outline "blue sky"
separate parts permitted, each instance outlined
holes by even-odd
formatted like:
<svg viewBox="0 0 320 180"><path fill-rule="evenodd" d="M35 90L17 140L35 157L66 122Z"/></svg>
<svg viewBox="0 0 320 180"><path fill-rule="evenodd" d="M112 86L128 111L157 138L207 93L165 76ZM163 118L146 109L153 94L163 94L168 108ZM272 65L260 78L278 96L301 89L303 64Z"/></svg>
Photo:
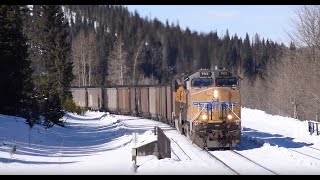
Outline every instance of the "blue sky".
<svg viewBox="0 0 320 180"><path fill-rule="evenodd" d="M217 31L219 38L228 28L230 36L236 34L241 37L245 37L245 33L248 32L249 36L253 37L255 33L259 34L261 38L268 38L274 41L281 42L288 44L289 40L285 31L290 31L290 18L294 18L294 10L299 6L291 5L128 5L128 10L132 12L136 9L141 17L151 17L152 19L156 17L161 21L165 23L166 19L175 24L179 22L180 27L184 30L187 26L191 31L195 31L207 33L211 31Z"/></svg>

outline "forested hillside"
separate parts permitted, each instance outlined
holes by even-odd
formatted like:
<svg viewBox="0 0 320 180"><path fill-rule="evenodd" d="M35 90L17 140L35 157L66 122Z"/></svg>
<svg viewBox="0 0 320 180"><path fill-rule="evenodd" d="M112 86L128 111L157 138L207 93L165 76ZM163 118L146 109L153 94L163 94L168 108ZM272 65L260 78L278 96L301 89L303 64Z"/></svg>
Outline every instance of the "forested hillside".
<svg viewBox="0 0 320 180"><path fill-rule="evenodd" d="M243 40L236 35L230 35L227 30L223 37L219 37L216 31L206 34L200 34L189 29L180 29L179 24L169 23L168 21L164 24L156 19L141 18L137 12L131 13L123 6L74 5L67 5L65 11L66 16L71 17L72 47L72 59L74 63L74 68L75 80L73 85L78 86L95 86L100 85L107 86L119 84L143 84L166 83L171 79L174 74L178 74L185 73L202 68L213 68L216 66L220 68L227 68L236 71L242 67L243 71L246 75L254 80L259 71L263 71L266 67L267 62L274 61L281 56L282 49L286 47L270 40L261 39L258 34L254 37L246 36Z"/></svg>
<svg viewBox="0 0 320 180"><path fill-rule="evenodd" d="M242 78L241 85L242 106L264 110L269 113L283 115L303 119L318 119L318 105L320 101L320 90L318 84L320 76L319 49L320 39L319 23L320 6L302 6L297 12L298 18L293 19L293 32L290 33L292 40L290 47L259 36L259 32L253 37L239 37L235 34L229 34L227 29L220 38L215 30L209 33L199 33L190 29L181 29L178 23L166 21L164 24L155 18L142 17L136 12L129 12L125 6L94 5L36 5L30 6L2 5L0 11L0 54L2 62L1 71L1 93L0 113L22 116L28 118L30 127L39 121L39 115L43 115L46 119L45 124L48 128L54 124L63 124L59 120L65 111L77 109L71 99L70 87L129 85L146 85L170 83L174 76L203 68L226 68L238 74Z"/></svg>
<svg viewBox="0 0 320 180"><path fill-rule="evenodd" d="M300 6L296 12L299 18L293 19L293 28L296 32L289 32L292 41L290 48L269 39L262 39L257 33L253 38L247 35L243 38L229 34L227 29L223 36L219 37L216 30L206 34L193 31L189 29L181 29L178 23L170 22L162 23L155 18L141 17L137 12L131 13L123 6L71 5L66 7L65 14L73 14L71 21L74 69L75 79L73 86L93 86L98 85L109 86L119 84L148 84L167 83L174 75L188 72L202 68L226 68L238 73L242 79L242 104L246 107L261 109L273 114L278 114L303 119L318 119L320 96L318 81L320 74L318 70L320 66L319 59L319 32L314 29L319 29L318 24L320 10L318 6ZM81 38L84 42L88 42L81 45ZM97 47L91 50L92 45Z"/></svg>

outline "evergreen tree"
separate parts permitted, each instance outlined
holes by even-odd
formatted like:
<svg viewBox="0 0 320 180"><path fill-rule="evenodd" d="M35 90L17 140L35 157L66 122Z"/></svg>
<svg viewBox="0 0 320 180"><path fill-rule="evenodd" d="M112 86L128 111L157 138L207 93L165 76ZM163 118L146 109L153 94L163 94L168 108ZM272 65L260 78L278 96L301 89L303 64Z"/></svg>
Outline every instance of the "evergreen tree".
<svg viewBox="0 0 320 180"><path fill-rule="evenodd" d="M295 51L296 49L295 44L292 42L291 41L289 49L292 51Z"/></svg>
<svg viewBox="0 0 320 180"><path fill-rule="evenodd" d="M253 54L250 42L249 36L247 33L243 43L242 52L242 58L241 56L242 62L242 66L244 70L244 74L250 79L251 77L252 79L255 72L255 66L253 56Z"/></svg>
<svg viewBox="0 0 320 180"><path fill-rule="evenodd" d="M1 86L0 91L0 113L21 116L27 119L27 123L32 127L36 123L38 119L35 99L33 90L34 88L31 76L32 74L31 63L28 57L28 48L25 37L23 34L22 17L26 11L26 9L16 5L0 5L0 58L1 62L0 71L0 82Z"/></svg>
<svg viewBox="0 0 320 180"><path fill-rule="evenodd" d="M70 88L73 77L72 72L72 62L67 58L70 50L70 46L67 39L68 37L68 30L67 32L68 24L64 20L64 16L60 5L41 5L38 14L40 15L36 23L38 31L39 40L38 41L38 47L40 47L40 60L43 70L37 80L37 84L41 103L41 111L45 118L45 125L49 127L55 124L63 125L60 120L64 113L62 107L65 101L72 96Z"/></svg>

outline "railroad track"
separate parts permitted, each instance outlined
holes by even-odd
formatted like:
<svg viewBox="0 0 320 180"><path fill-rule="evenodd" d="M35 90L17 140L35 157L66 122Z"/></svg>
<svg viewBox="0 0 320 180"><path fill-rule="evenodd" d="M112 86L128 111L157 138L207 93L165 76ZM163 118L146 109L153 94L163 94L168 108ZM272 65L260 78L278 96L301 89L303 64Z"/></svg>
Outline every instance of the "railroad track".
<svg viewBox="0 0 320 180"><path fill-rule="evenodd" d="M184 155L185 153L185 155L189 160L193 160L191 158L181 147L175 140L171 138L171 141L175 143L180 150L181 151L182 151ZM172 152L177 156L179 160L181 160L173 150L173 148L171 148Z"/></svg>
<svg viewBox="0 0 320 180"><path fill-rule="evenodd" d="M245 162L245 164L251 164L251 166L256 166L253 169L257 169L257 171L252 173L259 174L261 174L261 172L265 172L262 174L269 174L273 175L277 174L277 173L252 160L237 152L232 150L222 151L229 153L234 155L232 156L237 156L238 161L235 163L234 158L230 157L230 155L224 157L228 157L228 160L224 159L220 157L214 152L220 152L218 151L205 151L204 149L204 152L217 161L232 172L233 174L238 175L244 174L248 174L248 169L245 170L243 169L238 170L239 165L243 167L245 166L241 165L241 164ZM172 138L169 139L171 139L172 149L172 153L180 160L178 161L185 160L192 160L192 159L184 150L179 144L179 143ZM181 157L177 156L178 153ZM252 168L250 170L252 172ZM183 154L183 156L180 155Z"/></svg>
<svg viewBox="0 0 320 180"><path fill-rule="evenodd" d="M210 151L204 151L207 152L209 156L213 157L215 159L219 162L221 163L226 167L236 174L236 175L240 175L240 173L231 167L223 161L216 156L209 152Z"/></svg>
<svg viewBox="0 0 320 180"><path fill-rule="evenodd" d="M228 150L226 151L207 151L210 156L211 156L223 164L237 175L246 174L249 172L253 174L263 174L274 175L278 175L277 173L262 165L258 163L238 152L233 150ZM247 170L250 169L249 171Z"/></svg>
<svg viewBox="0 0 320 180"><path fill-rule="evenodd" d="M290 148L274 143L273 143L269 141L264 140L260 140L256 138L251 137L247 137L250 139L256 141L256 142L261 144L265 143L269 143L270 145L275 146L282 147L290 151L300 154L304 156L306 156L310 158L315 159L319 161L320 161L320 149L314 148L315 147L310 147L306 146L301 143L297 142L293 142L296 144L298 144L305 148L306 148L304 152L302 152L297 149ZM311 153L311 151L313 151L313 155L308 154L306 151L306 149L309 149L309 153ZM316 156L314 155L315 153L316 155ZM286 141L285 139L284 141ZM239 149L241 149L240 147Z"/></svg>
<svg viewBox="0 0 320 180"><path fill-rule="evenodd" d="M232 174L238 175L247 174L260 174L277 175L277 173L258 163L252 160L236 151L232 150L220 151L207 151L203 151L210 156L213 159L218 162L224 167L225 167L232 172ZM189 154L181 147L177 141L170 137L171 141L171 147L172 153L176 156L179 161L189 160L193 160ZM204 158L199 158L202 160L206 163L210 164L211 162ZM227 154L219 154L219 152L225 153ZM166 132L166 130L163 131Z"/></svg>
<svg viewBox="0 0 320 180"><path fill-rule="evenodd" d="M291 149L289 148L285 148L287 149L294 152L298 153L311 158L316 159L320 161L320 158L313 156L315 155L310 155L306 153L298 151L298 150ZM279 146L282 147L284 146Z"/></svg>
<svg viewBox="0 0 320 180"><path fill-rule="evenodd" d="M177 154L175 153L173 149L171 149L172 152L178 160L178 161L182 161L181 160Z"/></svg>
<svg viewBox="0 0 320 180"><path fill-rule="evenodd" d="M275 144L268 142L270 145L281 147L285 148L290 151L292 151L299 154L309 157L313 159L315 159L319 161L320 161L320 153L318 152L319 157L314 156L316 155L311 155L305 152L301 152L301 151L290 148L285 147L277 144ZM317 148L313 148L305 146L303 147L311 149L315 149ZM320 150L315 150L318 151Z"/></svg>
<svg viewBox="0 0 320 180"><path fill-rule="evenodd" d="M182 147L181 147L177 141L172 138L169 139L171 139L171 143L172 147L171 149L173 153L176 157L177 156L180 161L182 158L183 157L178 157L176 152L174 151L180 151L179 155L180 154L184 154L184 160L195 160L195 161L199 160L209 165L214 162L205 157L198 157L195 159L191 158L191 156L186 153ZM235 170L230 166L218 158L214 156L214 155L207 151L203 150L197 146L194 146L200 149L201 149L202 152L204 152L211 157L220 163L224 167L225 167L233 173L237 175L241 174Z"/></svg>
<svg viewBox="0 0 320 180"><path fill-rule="evenodd" d="M263 168L264 169L265 169L276 175L279 175L277 173L262 165L254 161L240 153L236 151L232 150L230 151L242 157L255 164Z"/></svg>
<svg viewBox="0 0 320 180"><path fill-rule="evenodd" d="M313 147L305 146L301 143L300 142L296 142L294 143L299 144L303 146L304 148L311 149L311 151L316 152L318 153L315 153L319 156L318 157L312 156L314 155L309 155L304 152L296 151L298 150L290 149L288 147L288 149L304 155L315 159L320 160L320 149ZM282 145L281 147L283 147Z"/></svg>
<svg viewBox="0 0 320 180"><path fill-rule="evenodd" d="M214 155L209 152L204 150L204 152L208 154L211 157L217 161L225 167L232 171L234 174L239 175L241 174L223 161ZM181 152L183 152L183 153L187 158L188 156L188 160L192 160L192 159L183 149L175 140L171 138L171 142L177 146L175 147L178 147ZM180 159L174 151L173 149L177 150L177 148L172 148L171 147L172 152ZM204 163L207 163L208 159L207 158L205 162L204 160ZM198 145L197 147L199 148Z"/></svg>

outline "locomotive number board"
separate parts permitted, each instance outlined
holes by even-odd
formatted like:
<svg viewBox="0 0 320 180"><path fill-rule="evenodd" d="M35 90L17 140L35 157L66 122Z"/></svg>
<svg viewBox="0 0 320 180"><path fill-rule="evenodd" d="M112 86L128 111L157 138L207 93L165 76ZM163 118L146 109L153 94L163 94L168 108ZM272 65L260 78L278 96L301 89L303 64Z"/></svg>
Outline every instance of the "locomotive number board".
<svg viewBox="0 0 320 180"><path fill-rule="evenodd" d="M212 73L213 72L200 72L200 77L211 77Z"/></svg>
<svg viewBox="0 0 320 180"><path fill-rule="evenodd" d="M231 76L231 73L227 71L220 71L219 74L219 76Z"/></svg>

